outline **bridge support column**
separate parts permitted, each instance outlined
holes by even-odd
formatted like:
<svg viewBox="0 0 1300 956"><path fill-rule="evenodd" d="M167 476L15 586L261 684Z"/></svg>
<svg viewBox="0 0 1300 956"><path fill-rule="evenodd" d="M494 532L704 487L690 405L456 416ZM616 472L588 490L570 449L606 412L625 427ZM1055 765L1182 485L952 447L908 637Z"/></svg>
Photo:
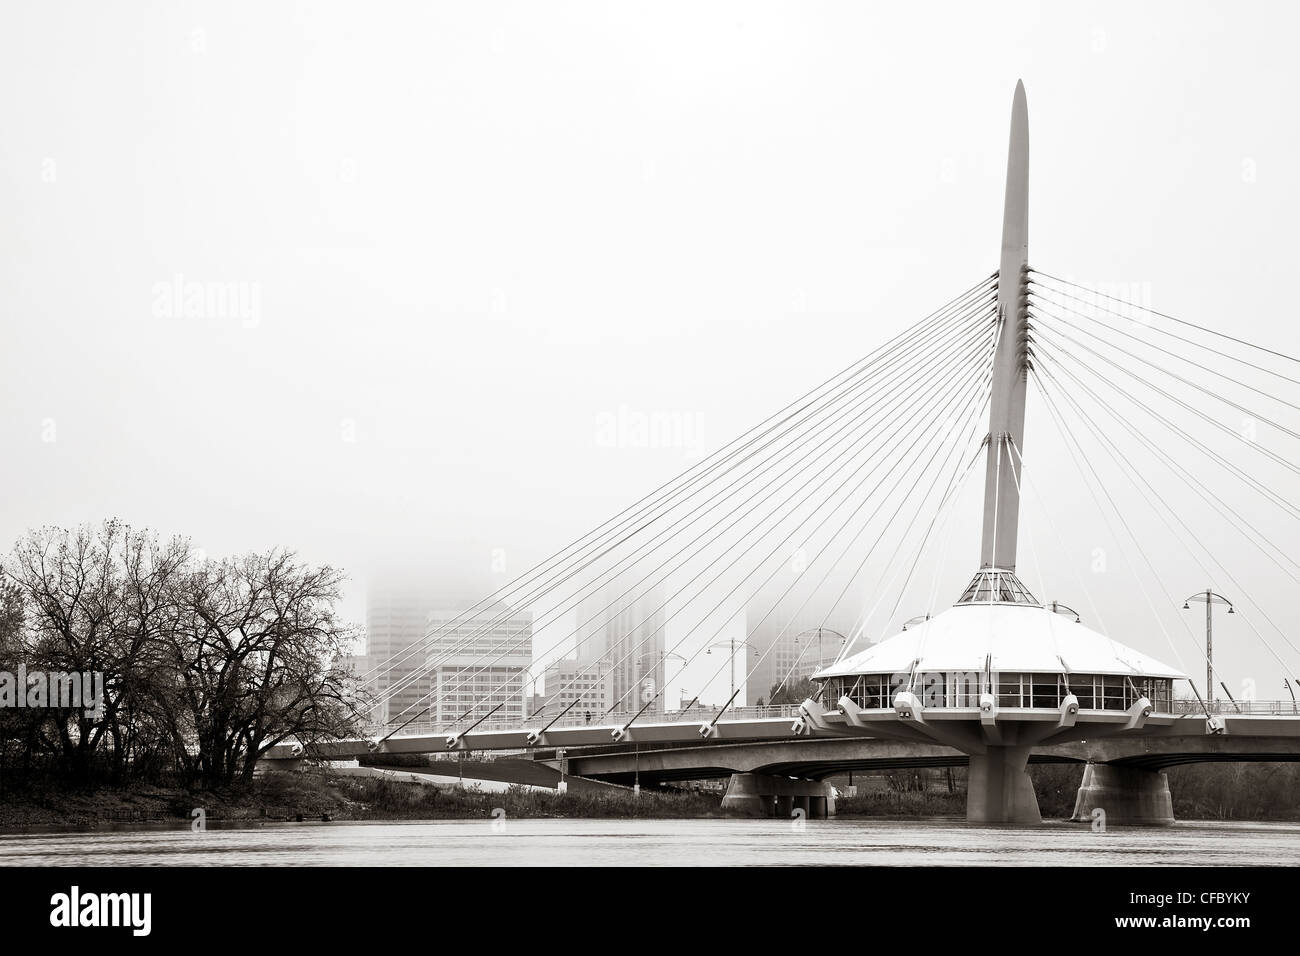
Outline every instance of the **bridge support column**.
<svg viewBox="0 0 1300 956"><path fill-rule="evenodd" d="M721 805L723 812L740 816L789 818L795 810L802 809L806 818L824 818L835 814L834 790L829 783L752 773L738 773L732 775Z"/></svg>
<svg viewBox="0 0 1300 956"><path fill-rule="evenodd" d="M1026 771L1030 748L1026 746L1000 747L990 746L984 754L969 756L967 807L967 820L972 823L1029 826L1039 825L1042 821L1032 783Z"/></svg>
<svg viewBox="0 0 1300 956"><path fill-rule="evenodd" d="M1167 776L1164 772L1100 763L1089 763L1085 768L1082 782L1077 795L1075 808L1071 819L1076 822L1093 822L1096 809L1103 810L1105 824L1130 825L1169 825L1175 822Z"/></svg>

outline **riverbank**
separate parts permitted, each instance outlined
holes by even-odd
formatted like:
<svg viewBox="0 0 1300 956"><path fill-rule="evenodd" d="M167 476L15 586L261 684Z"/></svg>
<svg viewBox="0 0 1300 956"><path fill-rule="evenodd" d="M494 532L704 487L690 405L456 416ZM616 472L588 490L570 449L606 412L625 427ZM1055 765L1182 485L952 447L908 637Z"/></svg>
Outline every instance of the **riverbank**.
<svg viewBox="0 0 1300 956"><path fill-rule="evenodd" d="M397 821L488 818L500 810L507 818L670 819L703 819L721 817L721 793L647 790L641 792L569 778L567 793L530 784L492 790L467 777L464 786L412 782L402 776L431 768L392 768L393 777L377 777L324 769L259 776L248 786L209 791L147 786L79 791L34 791L0 794L0 830L71 827L81 829L132 823L191 822L200 809L206 822L347 821ZM962 819L965 815L965 790L881 790L838 799L838 815L847 818L914 819L937 818ZM1070 808L1053 806L1044 818L1068 818Z"/></svg>
<svg viewBox="0 0 1300 956"><path fill-rule="evenodd" d="M0 829L90 828L128 823L193 821L201 815L206 822L431 820L485 818L500 810L509 818L699 818L720 815L720 797L705 793L633 791L615 788L566 792L519 786L487 793L469 781L467 787L439 786L382 777L361 777L323 770L309 770L298 773L262 775L246 786L207 790L140 785L124 788L99 788L94 790L28 789L0 793Z"/></svg>

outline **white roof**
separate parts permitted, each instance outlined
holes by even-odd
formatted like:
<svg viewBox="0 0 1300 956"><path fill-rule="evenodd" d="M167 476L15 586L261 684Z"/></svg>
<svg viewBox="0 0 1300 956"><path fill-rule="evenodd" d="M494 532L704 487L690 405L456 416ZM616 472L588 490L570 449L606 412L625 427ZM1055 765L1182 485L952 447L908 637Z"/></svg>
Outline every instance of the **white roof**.
<svg viewBox="0 0 1300 956"><path fill-rule="evenodd" d="M908 673L919 658L918 672L951 671L984 671L986 658L991 655L991 669L996 672L1063 672L1085 674L1116 674L1183 679L1181 672L1143 654L1046 607L1022 604L983 603L957 605L816 673L814 678L871 673Z"/></svg>

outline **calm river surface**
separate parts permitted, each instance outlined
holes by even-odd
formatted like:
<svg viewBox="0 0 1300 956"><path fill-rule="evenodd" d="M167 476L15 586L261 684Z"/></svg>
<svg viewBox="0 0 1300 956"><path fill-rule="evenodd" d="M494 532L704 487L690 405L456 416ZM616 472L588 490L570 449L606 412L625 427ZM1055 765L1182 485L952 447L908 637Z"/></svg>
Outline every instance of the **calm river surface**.
<svg viewBox="0 0 1300 956"><path fill-rule="evenodd" d="M314 865L771 865L775 864L970 865L1300 865L1300 824L1184 823L1163 829L1115 828L1096 834L1086 826L1052 822L1034 830L970 827L946 821L889 821L849 819L806 822L800 830L790 822L771 820L517 820L500 821L278 824L249 827L214 827L196 834L187 828L135 827L87 832L0 834L0 864L293 866Z"/></svg>

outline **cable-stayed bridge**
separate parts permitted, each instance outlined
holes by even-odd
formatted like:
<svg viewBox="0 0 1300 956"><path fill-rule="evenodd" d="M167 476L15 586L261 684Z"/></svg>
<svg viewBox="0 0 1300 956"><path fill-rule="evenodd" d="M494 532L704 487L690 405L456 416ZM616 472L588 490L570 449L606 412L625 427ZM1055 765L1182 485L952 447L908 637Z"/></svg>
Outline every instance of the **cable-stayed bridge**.
<svg viewBox="0 0 1300 956"><path fill-rule="evenodd" d="M378 704L391 702L452 659L458 666L364 738L282 745L268 759L343 758L367 754L530 750L595 778L660 781L734 773L726 805L761 813L800 800L813 810L830 809L825 777L848 769L968 765L968 819L1032 825L1041 819L1025 766L1040 759L1088 761L1076 817L1103 809L1116 821L1167 822L1173 819L1164 767L1203 760L1300 760L1300 711L1293 696L1300 651L1270 605L1250 595L1257 574L1234 573L1206 528L1233 535L1288 587L1300 583L1295 541L1296 412L1300 412L1299 358L1030 267L1028 251L1028 116L1024 88L1018 84L1013 102L1000 266L872 352L363 677L385 676ZM517 608L538 607L537 626L575 627L556 648L581 652L592 622L614 613L630 618L613 667L651 656L701 662L748 602L780 590L761 622L791 600L820 614L823 625L858 602L858 622L813 676L817 690L798 706L739 706L744 681L721 706L666 710L666 683L634 698L635 686L593 714L591 693L575 674L529 717L513 711L522 693L518 672L502 666L527 641L492 636ZM1027 476L1025 421L1032 388L1034 402L1084 493L1040 502L1045 527L1065 545L1053 514L1089 506L1123 550L1128 576L1141 593L1131 621L1107 629L1082 578L1091 618L1047 597L1042 554L1019 564ZM1214 604L1227 605L1273 662L1289 700L1237 700L1216 674L1208 638ZM984 464L980 564L955 604L938 590L967 486ZM1184 599L1161 566L1169 547L1234 596L1231 602L1211 589ZM1180 642L1158 609L1194 600L1206 603L1206 645L1184 624ZM752 660L742 640L701 686L734 671L741 652L750 678L776 644ZM1132 503L1164 530L1161 550L1135 521ZM924 589L926 611L896 630L898 615ZM1139 637L1144 647L1162 638L1175 663L1128 643ZM1207 669L1204 685L1181 663L1184 650ZM593 596L621 591L588 616ZM881 620L896 631L869 643ZM805 556L798 574L789 573L790 554Z"/></svg>

